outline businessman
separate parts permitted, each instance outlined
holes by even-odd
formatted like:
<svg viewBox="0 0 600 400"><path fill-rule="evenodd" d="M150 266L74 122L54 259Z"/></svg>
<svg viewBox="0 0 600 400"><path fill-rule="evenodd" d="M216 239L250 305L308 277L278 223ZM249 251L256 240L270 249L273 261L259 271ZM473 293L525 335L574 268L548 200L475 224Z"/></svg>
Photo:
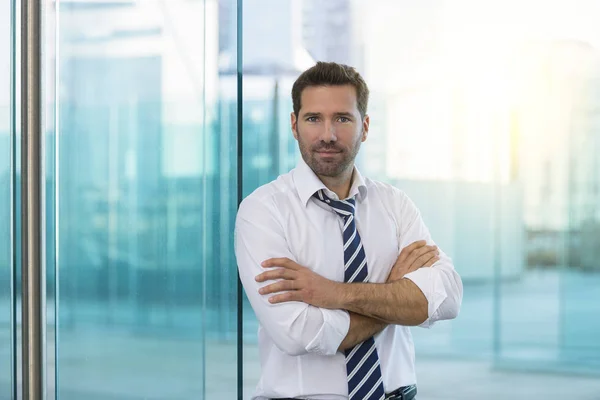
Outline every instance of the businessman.
<svg viewBox="0 0 600 400"><path fill-rule="evenodd" d="M319 400L414 399L417 393L413 344L409 326L429 327L436 321L456 318L462 301L462 283L449 257L436 246L415 205L402 191L392 186L363 177L355 166L355 159L363 142L368 139L370 118L367 114L369 91L365 81L354 68L340 64L319 62L299 76L292 88L291 128L302 156L296 168L256 190L243 201L237 214L235 234L235 249L240 276L247 295L260 324L258 335L262 375L253 399L310 399Z"/></svg>

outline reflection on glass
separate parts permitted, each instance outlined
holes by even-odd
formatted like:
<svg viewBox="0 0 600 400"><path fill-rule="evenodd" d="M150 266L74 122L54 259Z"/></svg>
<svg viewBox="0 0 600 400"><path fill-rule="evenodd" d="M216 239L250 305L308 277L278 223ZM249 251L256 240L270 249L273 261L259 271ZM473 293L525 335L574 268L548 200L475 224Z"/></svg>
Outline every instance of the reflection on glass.
<svg viewBox="0 0 600 400"><path fill-rule="evenodd" d="M597 1L495 1L411 2L376 0L244 0L243 195L294 167L299 154L289 129L290 87L296 76L316 60L331 60L356 65L371 87L371 132L358 164L365 175L394 184L412 196L440 245L451 255L466 285L460 318L427 331L415 329L421 398L447 398L445 377L466 381L492 364L505 368L599 374L600 298L600 156L600 33L596 19L600 6ZM57 49L47 37L47 78L58 68L57 103L46 107L46 153L48 157L47 250L49 307L58 298L58 341L57 378L59 399L145 399L234 398L236 391L236 271L231 242L237 194L236 0L105 2L75 1L51 2L44 21L59 20ZM10 331L10 311L11 167L10 117L11 1L0 4L0 359L0 399L10 396ZM600 394L599 386L565 375L537 376L510 386L524 391L552 387L554 397L567 389L570 397ZM250 398L259 375L255 319L247 303L244 312L244 398ZM486 371L478 398L489 398L502 377ZM441 361L441 355L455 356L448 362ZM477 359L477 365L456 359Z"/></svg>
<svg viewBox="0 0 600 400"><path fill-rule="evenodd" d="M11 370L12 366L11 337L12 322L11 317L11 285L12 253L11 246L13 213L11 209L11 178L13 173L11 139L11 113L13 109L11 84L11 65L13 54L11 43L12 31L14 27L11 14L11 2L4 1L0 5L0 399L10 399L12 395L12 383Z"/></svg>
<svg viewBox="0 0 600 400"><path fill-rule="evenodd" d="M59 50L55 58L60 70L57 88L59 95L56 173L58 277L58 399L104 398L147 399L233 398L236 392L236 274L231 235L236 202L235 114L236 98L220 99L218 67L217 2L210 0L94 3L70 2L60 3Z"/></svg>
<svg viewBox="0 0 600 400"><path fill-rule="evenodd" d="M288 124L291 107L289 87L298 74L317 60L344 62L356 66L370 85L371 132L359 156L358 165L366 176L391 183L406 192L418 205L437 242L452 258L465 283L462 311L457 320L439 323L431 330L414 329L417 358L440 360L439 356L457 356L480 363L515 369L600 373L600 348L593 339L600 335L600 326L591 315L600 315L600 272L597 261L600 253L600 31L592 16L600 12L598 2L492 1L425 2L335 0L324 5L312 0L290 1L251 0L244 4L244 195L295 166L298 155ZM258 379L257 323L249 306L244 309L245 398L250 398ZM437 374L422 373L423 398L434 397L445 369L457 368L467 381L469 370L458 361L446 365L438 360L432 364ZM556 377L573 390L577 378ZM490 371L487 391L479 397L489 398L494 377ZM589 388L600 394L600 385Z"/></svg>

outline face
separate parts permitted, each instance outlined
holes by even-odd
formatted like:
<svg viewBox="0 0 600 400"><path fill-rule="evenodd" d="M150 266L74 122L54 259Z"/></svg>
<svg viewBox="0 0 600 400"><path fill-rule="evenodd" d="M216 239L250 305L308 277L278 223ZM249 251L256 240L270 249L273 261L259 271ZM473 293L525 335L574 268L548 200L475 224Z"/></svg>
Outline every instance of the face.
<svg viewBox="0 0 600 400"><path fill-rule="evenodd" d="M351 84L341 86L314 86L304 89L301 96L301 107L297 119L293 112L291 118L292 131L299 144L299 149L304 160L307 164L318 176L329 177L339 177L352 171L355 158L362 142L366 141L369 125L369 117L361 118L357 105L356 90Z"/></svg>

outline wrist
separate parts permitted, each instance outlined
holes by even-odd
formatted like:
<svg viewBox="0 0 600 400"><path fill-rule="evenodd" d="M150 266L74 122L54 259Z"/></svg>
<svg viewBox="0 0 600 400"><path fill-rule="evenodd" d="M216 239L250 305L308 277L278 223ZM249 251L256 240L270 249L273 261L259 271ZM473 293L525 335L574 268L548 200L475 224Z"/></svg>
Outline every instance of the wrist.
<svg viewBox="0 0 600 400"><path fill-rule="evenodd" d="M349 288L350 284L342 282L333 281L331 293L332 304L331 309L341 309L348 310L349 300Z"/></svg>

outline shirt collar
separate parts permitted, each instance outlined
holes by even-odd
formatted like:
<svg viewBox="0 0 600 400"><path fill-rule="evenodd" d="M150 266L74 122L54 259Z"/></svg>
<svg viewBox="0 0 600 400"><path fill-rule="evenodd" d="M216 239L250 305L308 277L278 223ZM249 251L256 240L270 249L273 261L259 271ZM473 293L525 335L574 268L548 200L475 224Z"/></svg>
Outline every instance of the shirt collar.
<svg viewBox="0 0 600 400"><path fill-rule="evenodd" d="M327 195L332 199L339 200L336 194L328 189L309 166L305 162L301 156L294 172L294 183L303 205L306 206L310 198L319 190L324 189ZM357 201L361 202L366 198L367 192L367 187L363 177L355 165L352 185L349 193L349 197L356 196Z"/></svg>

